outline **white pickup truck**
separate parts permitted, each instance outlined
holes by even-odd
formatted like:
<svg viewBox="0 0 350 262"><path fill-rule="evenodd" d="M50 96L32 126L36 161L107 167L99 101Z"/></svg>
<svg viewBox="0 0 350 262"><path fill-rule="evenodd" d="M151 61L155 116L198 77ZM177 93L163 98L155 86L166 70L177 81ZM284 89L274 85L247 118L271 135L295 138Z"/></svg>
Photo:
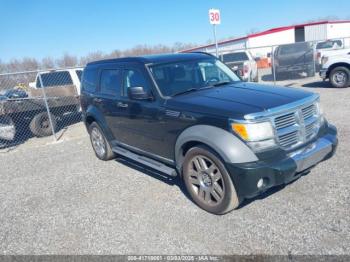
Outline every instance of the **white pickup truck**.
<svg viewBox="0 0 350 262"><path fill-rule="evenodd" d="M339 50L344 48L344 41L340 39L335 39L331 40L321 41L316 44L316 68L318 72L321 69L322 65L322 58L328 54L332 53L335 50Z"/></svg>
<svg viewBox="0 0 350 262"><path fill-rule="evenodd" d="M252 82L252 81L257 82L258 82L259 78L258 73L257 64L254 58L250 52L246 50L239 50L241 51L236 51L229 53L224 54L220 57L223 62L239 75L242 79L242 80Z"/></svg>
<svg viewBox="0 0 350 262"><path fill-rule="evenodd" d="M80 84L81 77L83 70L83 68L74 68L70 69L66 69L54 70L39 72L36 77L35 82L30 83L29 85L31 88L38 89L42 87L42 85L46 88L52 87L73 86L75 87L77 95L80 95ZM38 76L41 76L41 83L40 81L40 77Z"/></svg>
<svg viewBox="0 0 350 262"><path fill-rule="evenodd" d="M322 58L322 67L320 71L320 77L324 80L329 79L333 87L342 88L350 86L350 48L346 49L342 49L338 50L330 51Z"/></svg>

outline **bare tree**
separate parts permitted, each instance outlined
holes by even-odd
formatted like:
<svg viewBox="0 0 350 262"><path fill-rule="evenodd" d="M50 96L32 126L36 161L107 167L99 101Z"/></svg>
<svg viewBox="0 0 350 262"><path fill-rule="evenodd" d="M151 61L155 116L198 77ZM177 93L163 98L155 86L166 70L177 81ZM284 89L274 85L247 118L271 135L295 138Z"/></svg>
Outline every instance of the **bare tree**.
<svg viewBox="0 0 350 262"><path fill-rule="evenodd" d="M105 55L100 51L95 51L97 52L92 52L90 53L86 56L80 58L79 66L80 65L85 65L89 62L103 59L105 58Z"/></svg>
<svg viewBox="0 0 350 262"><path fill-rule="evenodd" d="M55 63L53 58L49 57L46 57L42 59L41 64L41 68L44 69L51 69L56 67Z"/></svg>
<svg viewBox="0 0 350 262"><path fill-rule="evenodd" d="M13 59L6 63L0 62L0 72L11 72L28 71L42 69L64 68L67 67L84 66L89 62L109 58L116 58L128 56L137 56L151 54L168 53L172 53L191 48L197 45L194 44L177 42L172 45L138 45L132 48L124 50L115 50L108 54L104 54L103 52L99 51L92 52L85 56L79 58L73 55L66 53L61 58L55 59L51 57L47 57L43 58L40 62L33 58Z"/></svg>
<svg viewBox="0 0 350 262"><path fill-rule="evenodd" d="M65 54L64 54L62 58L56 60L56 64L61 68L70 67L74 67L78 65L78 58L75 56L71 55L67 53Z"/></svg>

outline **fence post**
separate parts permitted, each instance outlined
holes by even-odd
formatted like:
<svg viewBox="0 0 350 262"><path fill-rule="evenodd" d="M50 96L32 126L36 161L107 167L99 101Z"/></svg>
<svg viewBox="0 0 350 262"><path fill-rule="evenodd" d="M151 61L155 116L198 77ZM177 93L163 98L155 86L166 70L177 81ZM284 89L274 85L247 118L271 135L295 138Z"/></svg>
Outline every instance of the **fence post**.
<svg viewBox="0 0 350 262"><path fill-rule="evenodd" d="M45 106L47 111L50 124L52 130L53 138L54 136L54 141L57 142L57 139L53 124L49 107L47 100L47 98L45 90L44 90L45 88L42 81L41 74L39 73L38 75L41 88L44 100Z"/></svg>
<svg viewBox="0 0 350 262"><path fill-rule="evenodd" d="M274 85L276 85L276 75L275 68L274 53L274 46L272 46L271 49L271 67L273 79Z"/></svg>
<svg viewBox="0 0 350 262"><path fill-rule="evenodd" d="M317 42L315 42L317 41L313 42L313 71L314 75L313 76L317 75L316 74L316 69L317 71L316 64L317 56L317 52L316 48Z"/></svg>

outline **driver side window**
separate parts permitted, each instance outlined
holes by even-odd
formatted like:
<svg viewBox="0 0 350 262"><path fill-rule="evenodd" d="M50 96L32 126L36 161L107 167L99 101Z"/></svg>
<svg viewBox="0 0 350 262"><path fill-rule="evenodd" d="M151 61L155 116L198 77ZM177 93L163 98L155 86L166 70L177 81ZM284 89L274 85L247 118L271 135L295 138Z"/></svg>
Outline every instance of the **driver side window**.
<svg viewBox="0 0 350 262"><path fill-rule="evenodd" d="M144 76L140 71L132 69L127 69L125 70L124 70L123 89L123 96L127 96L128 92L128 88L133 87L142 87L145 89L143 90L149 91L149 87L146 80Z"/></svg>

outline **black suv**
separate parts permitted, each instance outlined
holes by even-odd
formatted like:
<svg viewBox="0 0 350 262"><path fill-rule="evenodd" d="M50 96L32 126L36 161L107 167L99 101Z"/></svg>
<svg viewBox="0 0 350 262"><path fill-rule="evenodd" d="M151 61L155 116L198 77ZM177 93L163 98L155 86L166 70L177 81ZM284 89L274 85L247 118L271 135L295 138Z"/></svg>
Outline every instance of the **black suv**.
<svg viewBox="0 0 350 262"><path fill-rule="evenodd" d="M83 73L81 100L84 121L90 135L93 148L98 158L102 160L113 159L117 153L170 176L181 176L188 191L195 203L207 211L217 214L223 214L237 207L246 198L252 197L274 186L287 183L306 173L318 163L329 158L334 154L337 144L337 132L335 127L329 124L324 118L320 108L318 95L297 89L266 86L243 82L226 66L215 57L202 53L187 53L166 55L124 58L94 62L87 65Z"/></svg>

